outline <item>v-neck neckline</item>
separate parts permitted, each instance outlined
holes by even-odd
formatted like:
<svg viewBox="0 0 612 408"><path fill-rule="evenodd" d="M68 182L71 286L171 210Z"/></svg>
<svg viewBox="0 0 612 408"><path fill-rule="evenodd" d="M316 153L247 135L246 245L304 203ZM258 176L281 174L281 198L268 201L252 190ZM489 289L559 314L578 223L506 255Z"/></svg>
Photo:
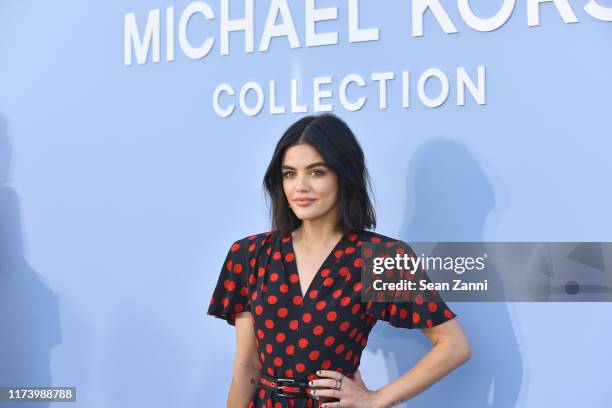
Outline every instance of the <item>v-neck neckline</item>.
<svg viewBox="0 0 612 408"><path fill-rule="evenodd" d="M311 289L320 276L322 271L327 268L329 263L332 261L335 256L335 254L339 249L341 245L346 239L347 235L343 233L339 240L328 254L314 275L304 293L302 293L301 280L298 269L297 262L297 257L293 243L293 236L291 235L288 241L289 249L294 257L293 262L290 263L294 273L297 275L297 281L295 284L297 287L297 291L304 301L307 297L311 291Z"/></svg>

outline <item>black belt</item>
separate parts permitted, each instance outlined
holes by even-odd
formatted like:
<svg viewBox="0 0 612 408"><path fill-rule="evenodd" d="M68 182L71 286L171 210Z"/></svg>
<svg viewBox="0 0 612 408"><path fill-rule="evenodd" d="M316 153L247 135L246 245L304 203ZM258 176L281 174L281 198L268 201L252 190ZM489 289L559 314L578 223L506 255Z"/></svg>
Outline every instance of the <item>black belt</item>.
<svg viewBox="0 0 612 408"><path fill-rule="evenodd" d="M318 386L311 387L308 385L308 381L300 381L293 379L281 378L277 378L261 373L260 382L264 388L272 391L279 396L292 397L304 397L325 402L333 402L339 400L335 398L322 396L318 396L310 394L310 390L315 389L328 389L328 387L316 387Z"/></svg>

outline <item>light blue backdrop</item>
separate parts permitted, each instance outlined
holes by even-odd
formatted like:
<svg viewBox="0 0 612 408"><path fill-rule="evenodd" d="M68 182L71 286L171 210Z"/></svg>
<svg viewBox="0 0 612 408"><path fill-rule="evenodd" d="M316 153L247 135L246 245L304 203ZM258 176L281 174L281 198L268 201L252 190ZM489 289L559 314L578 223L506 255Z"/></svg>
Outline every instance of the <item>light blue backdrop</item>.
<svg viewBox="0 0 612 408"><path fill-rule="evenodd" d="M380 41L350 45L346 39L346 1L320 0L317 7L339 6L339 20L317 24L321 31L340 31L339 45L291 49L285 39L273 39L269 52L245 54L242 34L232 34L229 56L219 56L218 43L204 60L189 60L177 50L176 61L128 66L123 65L123 17L135 12L141 31L150 9L174 6L179 14L188 1L164 1L44 2L5 0L0 3L0 258L1 283L0 384L77 386L79 407L223 407L230 378L235 336L230 325L203 315L227 250L234 239L269 230L260 182L278 137L300 114L270 115L267 110L252 118L237 112L223 120L212 111L211 94L221 81L237 87L250 79L264 85L273 78L286 90L278 96L287 104L289 79L331 75L337 83L345 74L409 70L417 74L433 66L452 76L457 66L465 66L474 76L476 65L486 65L486 105L477 105L468 94L466 106L457 106L453 80L449 100L436 110L419 104L414 93L410 109L401 109L398 86L389 87L389 109L377 108L375 84L353 92L371 97L361 111L345 112L334 97L335 111L350 124L362 144L374 183L380 233L410 241L477 240L506 241L612 241L612 215L610 211L612 71L612 24L587 16L583 1L569 1L580 22L565 25L551 2L541 5L541 26L528 27L525 1L519 0L509 21L496 31L483 33L470 29L458 14L456 2L442 2L460 32L446 35L428 13L423 37L410 36L410 2L361 0L361 26L381 28ZM474 358L406 406L423 407L612 407L610 386L612 305L563 303L463 304L451 304L472 342ZM421 332L395 329L382 322L376 326L361 362L366 385L376 389L408 370L429 347ZM219 24L196 19L188 34L195 40L214 33ZM493 15L502 1L471 1L474 11L484 17ZM255 7L256 47L269 2L261 1ZM303 38L304 2L291 2L299 36ZM232 1L232 10L239 17L242 1ZM612 8L612 0L598 0L600 5ZM218 16L220 3L210 1Z"/></svg>

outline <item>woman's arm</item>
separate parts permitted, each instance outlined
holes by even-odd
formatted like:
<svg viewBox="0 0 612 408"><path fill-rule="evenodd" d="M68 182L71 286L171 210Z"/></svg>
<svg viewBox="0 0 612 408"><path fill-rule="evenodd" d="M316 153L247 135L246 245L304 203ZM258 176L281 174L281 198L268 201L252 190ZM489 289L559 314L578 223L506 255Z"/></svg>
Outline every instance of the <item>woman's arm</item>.
<svg viewBox="0 0 612 408"><path fill-rule="evenodd" d="M395 406L425 390L451 371L471 358L471 350L463 330L455 318L439 325L421 330L433 344L432 349L411 369L400 377L375 392L376 406L386 408Z"/></svg>
<svg viewBox="0 0 612 408"><path fill-rule="evenodd" d="M227 408L243 408L247 407L256 389L260 376L259 364L255 342L255 336L250 312L241 312L236 315L235 323L236 331L236 352L233 367L233 376L227 400Z"/></svg>

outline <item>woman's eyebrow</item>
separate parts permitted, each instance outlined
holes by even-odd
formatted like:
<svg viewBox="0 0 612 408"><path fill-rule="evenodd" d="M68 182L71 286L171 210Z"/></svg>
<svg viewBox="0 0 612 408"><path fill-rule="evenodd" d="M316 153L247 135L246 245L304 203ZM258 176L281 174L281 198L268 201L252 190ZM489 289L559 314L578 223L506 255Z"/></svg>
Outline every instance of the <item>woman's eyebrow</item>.
<svg viewBox="0 0 612 408"><path fill-rule="evenodd" d="M314 167L321 166L328 167L326 163L322 162L316 162L311 164L310 164L305 168L309 169ZM282 165L282 168L286 169L295 170L295 168L287 165Z"/></svg>

